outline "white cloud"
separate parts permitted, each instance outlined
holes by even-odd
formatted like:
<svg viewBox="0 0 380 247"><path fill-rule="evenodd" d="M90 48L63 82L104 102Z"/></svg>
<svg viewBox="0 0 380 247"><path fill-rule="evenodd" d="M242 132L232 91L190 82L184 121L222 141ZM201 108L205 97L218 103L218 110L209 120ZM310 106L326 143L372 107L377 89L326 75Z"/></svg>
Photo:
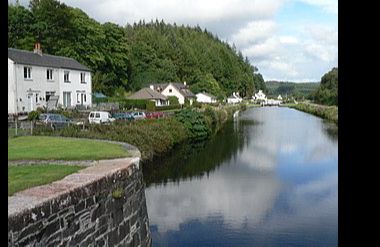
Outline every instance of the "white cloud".
<svg viewBox="0 0 380 247"><path fill-rule="evenodd" d="M266 39L270 37L272 33L276 30L276 23L272 20L259 20L257 21L253 21L249 23L244 27L239 30L237 30L239 31L231 36L232 40L236 45L243 46L247 45L251 43L256 43L264 39Z"/></svg>

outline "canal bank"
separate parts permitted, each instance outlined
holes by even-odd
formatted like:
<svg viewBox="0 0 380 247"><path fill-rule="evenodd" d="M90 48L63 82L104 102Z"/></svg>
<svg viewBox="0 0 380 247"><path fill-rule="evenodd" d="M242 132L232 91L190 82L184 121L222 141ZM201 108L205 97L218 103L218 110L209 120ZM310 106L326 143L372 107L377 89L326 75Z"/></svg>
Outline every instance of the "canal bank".
<svg viewBox="0 0 380 247"><path fill-rule="evenodd" d="M296 104L285 104L281 106L297 109L295 110L297 110L312 114L332 122L338 125L338 107L336 106L330 106L322 105L307 103L300 103Z"/></svg>

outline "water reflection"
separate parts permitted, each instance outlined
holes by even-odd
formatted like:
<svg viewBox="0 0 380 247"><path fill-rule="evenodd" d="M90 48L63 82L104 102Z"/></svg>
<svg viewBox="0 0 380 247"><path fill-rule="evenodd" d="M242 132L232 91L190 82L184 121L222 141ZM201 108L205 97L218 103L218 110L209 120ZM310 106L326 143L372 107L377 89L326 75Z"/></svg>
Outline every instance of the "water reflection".
<svg viewBox="0 0 380 247"><path fill-rule="evenodd" d="M289 245L308 246L312 245L337 246L337 140L328 134L326 123L311 115L285 108L256 108L240 113L237 121L230 122L223 131L212 140L197 147L181 147L171 156L159 164L160 171L155 172L147 166L144 171L144 180L148 182L146 193L149 217L154 246L248 246Z"/></svg>

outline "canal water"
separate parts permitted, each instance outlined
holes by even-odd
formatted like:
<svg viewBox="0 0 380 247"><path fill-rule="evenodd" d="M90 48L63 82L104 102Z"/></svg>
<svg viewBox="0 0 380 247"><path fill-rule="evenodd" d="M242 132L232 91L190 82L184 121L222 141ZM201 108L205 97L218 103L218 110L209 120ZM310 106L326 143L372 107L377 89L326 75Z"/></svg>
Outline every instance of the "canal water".
<svg viewBox="0 0 380 247"><path fill-rule="evenodd" d="M338 246L338 169L338 135L337 127L319 118L293 109L282 107L264 107L249 109L240 113L234 120L226 124L222 131L206 143L181 145L165 157L143 166L144 180L146 184L146 199L153 246Z"/></svg>

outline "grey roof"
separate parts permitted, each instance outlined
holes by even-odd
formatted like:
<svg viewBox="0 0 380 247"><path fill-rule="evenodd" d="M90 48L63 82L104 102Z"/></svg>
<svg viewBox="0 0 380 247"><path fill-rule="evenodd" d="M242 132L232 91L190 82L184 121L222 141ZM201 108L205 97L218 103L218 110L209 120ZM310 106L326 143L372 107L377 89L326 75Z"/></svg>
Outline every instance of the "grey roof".
<svg viewBox="0 0 380 247"><path fill-rule="evenodd" d="M66 57L49 55L45 54L40 55L36 53L29 51L21 50L12 48L8 48L8 58L19 64L33 65L40 66L48 67L61 68L73 69L78 70L91 71L89 68L81 64L77 61L75 59Z"/></svg>
<svg viewBox="0 0 380 247"><path fill-rule="evenodd" d="M149 88L143 88L141 89L129 97L127 98L130 99L156 99L167 100L167 97L158 92L155 91Z"/></svg>
<svg viewBox="0 0 380 247"><path fill-rule="evenodd" d="M186 98L191 97L195 97L195 96L190 90L187 85L185 85L182 83L175 82L172 82L168 83L162 83L150 84L153 85L155 90L161 91L165 89L169 84L171 84ZM160 90L157 89L161 88L160 89Z"/></svg>

